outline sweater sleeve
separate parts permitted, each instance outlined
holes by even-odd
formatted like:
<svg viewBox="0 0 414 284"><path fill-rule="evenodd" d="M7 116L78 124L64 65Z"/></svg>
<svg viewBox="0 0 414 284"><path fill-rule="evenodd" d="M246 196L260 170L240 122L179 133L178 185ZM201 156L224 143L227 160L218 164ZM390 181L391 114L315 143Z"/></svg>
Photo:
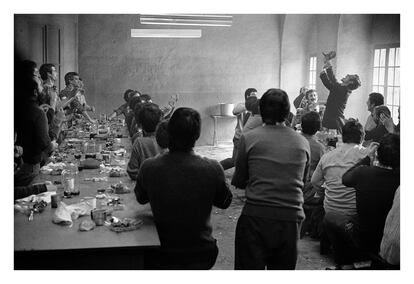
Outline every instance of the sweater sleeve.
<svg viewBox="0 0 414 284"><path fill-rule="evenodd" d="M149 199L147 191L145 187L144 181L145 171L145 162L142 167L138 174L137 181L134 190L138 203L143 204L145 204L149 202Z"/></svg>
<svg viewBox="0 0 414 284"><path fill-rule="evenodd" d="M248 162L245 143L245 139L244 135L242 135L239 142L238 149L235 162L235 170L231 184L238 188L243 189L245 189L249 178L248 173Z"/></svg>
<svg viewBox="0 0 414 284"><path fill-rule="evenodd" d="M323 160L321 159L318 164L311 178L311 181L312 185L319 189L321 188L325 180L324 179L323 171L322 166Z"/></svg>
<svg viewBox="0 0 414 284"><path fill-rule="evenodd" d="M296 109L297 108L299 107L302 100L305 95L306 94L302 93L300 95L296 97L293 103Z"/></svg>
<svg viewBox="0 0 414 284"><path fill-rule="evenodd" d="M136 140L133 145L130 159L127 166L127 172L129 176L132 180L136 180L138 175L138 173L140 166L142 163L142 153L140 153L139 148L138 141Z"/></svg>
<svg viewBox="0 0 414 284"><path fill-rule="evenodd" d="M218 162L216 166L217 176L217 188L213 203L213 205L219 208L224 209L228 208L230 205L232 201L232 194L226 182L224 171L222 167Z"/></svg>
<svg viewBox="0 0 414 284"><path fill-rule="evenodd" d="M366 157L352 167L346 172L344 174L342 178L342 183L346 186L351 187L355 187L357 181L361 178L359 169L362 166L369 166L370 164L370 159L367 155Z"/></svg>
<svg viewBox="0 0 414 284"><path fill-rule="evenodd" d="M49 137L48 128L48 124L47 120L46 115L43 111L40 111L37 120L35 120L35 126L34 124L35 129L34 134L35 132L37 142L39 146L42 151L46 150L47 148L51 148L51 142Z"/></svg>

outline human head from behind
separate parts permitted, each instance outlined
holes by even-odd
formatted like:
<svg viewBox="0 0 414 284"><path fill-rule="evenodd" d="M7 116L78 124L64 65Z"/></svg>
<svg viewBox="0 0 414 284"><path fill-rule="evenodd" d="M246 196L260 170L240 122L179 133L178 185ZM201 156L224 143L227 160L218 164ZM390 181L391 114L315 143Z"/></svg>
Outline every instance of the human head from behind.
<svg viewBox="0 0 414 284"><path fill-rule="evenodd" d="M80 82L80 78L78 73L76 72L69 72L64 75L65 84L66 86L71 87L80 87L81 83Z"/></svg>
<svg viewBox="0 0 414 284"><path fill-rule="evenodd" d="M248 88L247 90L246 88L245 95L245 99L246 101L248 97L253 96L257 96L257 90L254 88Z"/></svg>
<svg viewBox="0 0 414 284"><path fill-rule="evenodd" d="M359 77L357 74L353 74L353 75L348 74L343 78L341 79L342 83L342 85L346 86L350 91L356 90L357 88L361 86L361 82Z"/></svg>
<svg viewBox="0 0 414 284"><path fill-rule="evenodd" d="M288 96L286 92L280 89L273 88L266 91L261 98L259 103L260 107L260 113L262 117L263 123L272 125L270 124L280 123L284 121L288 115L290 111L290 104Z"/></svg>
<svg viewBox="0 0 414 284"><path fill-rule="evenodd" d="M391 113L388 107L384 105L382 105L374 107L373 112L373 119L376 124L382 124L380 119L381 115L382 114L383 114L389 117L391 116Z"/></svg>
<svg viewBox="0 0 414 284"><path fill-rule="evenodd" d="M159 106L153 103L144 103L138 113L138 120L141 126L145 136L155 132L156 128L162 117L162 112L159 107Z"/></svg>
<svg viewBox="0 0 414 284"><path fill-rule="evenodd" d="M317 112L313 111L311 111L302 116L301 123L302 133L313 136L321 127L321 121L320 116Z"/></svg>
<svg viewBox="0 0 414 284"><path fill-rule="evenodd" d="M305 96L307 101L311 103L316 104L318 100L318 96L316 90L312 89L308 89L310 90L306 91Z"/></svg>
<svg viewBox="0 0 414 284"><path fill-rule="evenodd" d="M184 107L176 109L169 121L168 126L168 135L169 139L168 146L170 152L188 152L192 150L196 142L200 135L201 125L201 120L200 115L195 109Z"/></svg>
<svg viewBox="0 0 414 284"><path fill-rule="evenodd" d="M168 138L168 126L169 120L167 119L163 120L157 125L155 135L157 143L161 149L165 149L168 148L169 139Z"/></svg>
<svg viewBox="0 0 414 284"><path fill-rule="evenodd" d="M129 100L133 91L132 89L128 89L124 92L123 96L126 103L127 101L127 104Z"/></svg>
<svg viewBox="0 0 414 284"><path fill-rule="evenodd" d="M364 138L364 133L363 126L356 119L350 118L345 124L342 128L342 139L343 143L350 143L361 144Z"/></svg>
<svg viewBox="0 0 414 284"><path fill-rule="evenodd" d="M373 92L374 93L370 93L368 98L367 103L368 111L373 112L374 108L377 106L383 105L384 103L384 99L383 95L379 93Z"/></svg>
<svg viewBox="0 0 414 284"><path fill-rule="evenodd" d="M49 79L53 81L53 82L57 80L57 71L55 65L50 63L45 63L44 65L43 63L39 69L39 72L42 80L45 81Z"/></svg>
<svg viewBox="0 0 414 284"><path fill-rule="evenodd" d="M143 94L139 97L141 98L141 102L144 103L151 103L152 101L152 99L150 95L146 94Z"/></svg>
<svg viewBox="0 0 414 284"><path fill-rule="evenodd" d="M260 113L259 108L259 102L260 100L255 96L251 96L247 98L245 104L246 110L250 111L253 115L259 114Z"/></svg>
<svg viewBox="0 0 414 284"><path fill-rule="evenodd" d="M379 144L377 151L377 156L378 160L381 165L395 169L400 167L400 136L397 134L393 134L389 133L382 137Z"/></svg>

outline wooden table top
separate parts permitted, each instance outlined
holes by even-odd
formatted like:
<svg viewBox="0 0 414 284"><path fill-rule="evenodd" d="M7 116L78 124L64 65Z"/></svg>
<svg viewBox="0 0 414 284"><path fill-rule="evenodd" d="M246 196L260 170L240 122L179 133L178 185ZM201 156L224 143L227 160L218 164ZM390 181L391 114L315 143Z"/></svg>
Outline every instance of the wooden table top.
<svg viewBox="0 0 414 284"><path fill-rule="evenodd" d="M117 233L110 230L105 226L96 226L93 230L85 232L79 231L79 224L84 220L90 220L90 216L83 216L73 221L72 227L54 224L52 219L55 209L49 204L42 213L35 213L33 221L28 221L28 216L17 211L14 215L14 239L15 251L40 250L90 249L101 248L144 247L160 246L160 241L153 221L151 209L149 205L140 205L136 200L134 192L135 182L130 180L129 176L119 177L109 177L107 172L100 174L100 169L85 169L79 172L78 180L80 191L79 196L61 200L68 205L76 203L85 197L94 197L97 193L97 189L106 188L110 188L110 185L122 181L132 192L125 194L119 194L122 204L125 204L125 210L115 211L111 215L120 218L130 217L143 219L144 223L142 227L136 230L132 231ZM34 182L51 181L60 180L62 176L55 176L44 174L40 174ZM108 181L97 182L89 181L85 181L85 178L96 177L106 177ZM121 140L124 144L129 142L129 138ZM128 156L124 159L128 162Z"/></svg>

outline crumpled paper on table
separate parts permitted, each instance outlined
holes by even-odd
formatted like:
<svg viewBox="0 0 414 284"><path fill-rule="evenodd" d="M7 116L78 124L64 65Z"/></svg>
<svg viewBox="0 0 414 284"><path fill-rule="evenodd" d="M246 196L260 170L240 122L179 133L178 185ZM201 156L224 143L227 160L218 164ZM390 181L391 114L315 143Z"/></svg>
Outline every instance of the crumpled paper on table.
<svg viewBox="0 0 414 284"><path fill-rule="evenodd" d="M93 208L91 204L85 201L70 205L66 205L65 203L61 201L58 206L53 215L52 222L56 224L66 225L70 227L73 225L73 220L77 219L81 216L90 215L90 213Z"/></svg>
<svg viewBox="0 0 414 284"><path fill-rule="evenodd" d="M51 196L57 193L55 192L57 191L48 191L35 195L31 195L27 197L19 199L16 200L16 203L31 202L38 202L43 200L44 201L48 203L52 202L51 201Z"/></svg>
<svg viewBox="0 0 414 284"><path fill-rule="evenodd" d="M29 212L27 211L30 211L30 204L36 202L45 201L46 203L50 203L51 201L51 196L57 193L55 192L57 191L47 191L49 192L45 192L35 195L31 195L27 197L15 200L14 209L17 213L18 212L25 214Z"/></svg>
<svg viewBox="0 0 414 284"><path fill-rule="evenodd" d="M48 164L44 166L40 169L40 172L44 174L49 174L54 170L63 170L66 166L66 164L62 162L56 163L51 162L51 163Z"/></svg>

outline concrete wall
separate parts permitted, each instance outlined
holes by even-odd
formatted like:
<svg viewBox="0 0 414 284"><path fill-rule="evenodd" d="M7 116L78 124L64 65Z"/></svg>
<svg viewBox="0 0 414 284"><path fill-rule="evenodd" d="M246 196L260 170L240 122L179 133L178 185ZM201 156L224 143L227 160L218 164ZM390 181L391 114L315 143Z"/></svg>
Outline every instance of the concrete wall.
<svg viewBox="0 0 414 284"><path fill-rule="evenodd" d="M371 31L372 17L369 15L359 15L354 14L350 15L341 15L338 28L337 61L336 75L339 80L347 74L358 74L361 80L362 86L353 92L349 98L345 112L345 117L350 117L359 118L364 124L369 113L368 114L366 103L368 95L371 91L371 87L369 83L372 75L372 68L370 64L372 51L371 48Z"/></svg>
<svg viewBox="0 0 414 284"><path fill-rule="evenodd" d="M60 85L62 89L64 86L64 74L71 71L77 71L78 67L78 50L77 25L78 15L55 15L49 14L45 15L39 14L16 14L14 20L14 42L16 51L18 51L23 59L27 59L35 61L39 67L43 63L42 48L42 26L47 25L55 27L59 27L62 31L61 38L61 76Z"/></svg>
<svg viewBox="0 0 414 284"><path fill-rule="evenodd" d="M98 112L109 113L123 102L122 94L126 89L131 88L150 94L155 102L165 106L171 95L179 94L179 106L189 106L198 110L202 118L202 134L197 144L212 144L213 130L213 121L210 116L211 108L219 103L236 103L244 100L243 95L246 88L255 86L261 94L269 88L279 86L280 44L280 20L278 15L234 15L232 27L202 27L202 39L147 39L130 37L130 28L140 28L138 16L134 15L79 15L79 71L86 85L89 102L95 106ZM231 141L234 132L235 120L221 120L217 139Z"/></svg>
<svg viewBox="0 0 414 284"><path fill-rule="evenodd" d="M308 49L313 27L313 23L314 19L313 15L286 15L283 28L281 59L281 88L287 92L292 103L295 98L299 94L299 90L302 86L307 85L308 79L307 73L308 63ZM291 110L295 112L294 108L292 104Z"/></svg>

